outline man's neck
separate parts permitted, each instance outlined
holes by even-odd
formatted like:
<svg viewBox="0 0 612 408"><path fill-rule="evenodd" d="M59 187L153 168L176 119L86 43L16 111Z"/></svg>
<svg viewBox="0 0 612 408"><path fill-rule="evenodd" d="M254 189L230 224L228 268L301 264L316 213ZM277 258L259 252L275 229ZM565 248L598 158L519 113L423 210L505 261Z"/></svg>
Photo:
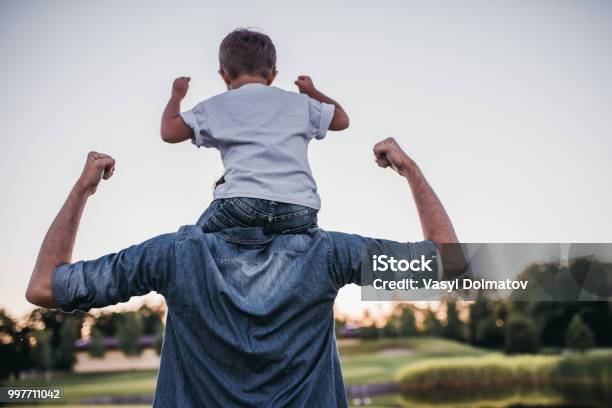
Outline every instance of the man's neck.
<svg viewBox="0 0 612 408"><path fill-rule="evenodd" d="M257 83L265 85L269 85L266 79L260 76L254 75L241 75L235 79L231 80L228 86L228 90L238 89L243 85L251 83Z"/></svg>

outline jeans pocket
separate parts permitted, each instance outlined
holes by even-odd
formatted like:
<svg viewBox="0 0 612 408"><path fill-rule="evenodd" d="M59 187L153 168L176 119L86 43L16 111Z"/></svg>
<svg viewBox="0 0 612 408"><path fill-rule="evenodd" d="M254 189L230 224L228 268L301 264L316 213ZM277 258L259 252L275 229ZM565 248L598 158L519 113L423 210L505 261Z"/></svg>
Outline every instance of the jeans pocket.
<svg viewBox="0 0 612 408"><path fill-rule="evenodd" d="M221 214L225 216L227 220L227 222L233 224L232 226L239 226L244 228L252 226L255 219L253 215L249 214L245 208L240 208L242 207L240 202L235 201L239 199L228 199L222 203L221 208Z"/></svg>

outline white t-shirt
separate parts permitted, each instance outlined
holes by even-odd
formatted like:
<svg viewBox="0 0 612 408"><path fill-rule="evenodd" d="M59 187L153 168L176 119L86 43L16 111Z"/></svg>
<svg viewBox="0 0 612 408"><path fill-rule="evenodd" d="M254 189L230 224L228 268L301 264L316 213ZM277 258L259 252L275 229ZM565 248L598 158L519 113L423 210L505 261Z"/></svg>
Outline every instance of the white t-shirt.
<svg viewBox="0 0 612 408"><path fill-rule="evenodd" d="M335 107L329 104L319 102L305 95L257 83L250 83L207 99L192 109L181 114L184 121L194 132L193 143L199 146L218 148L225 168L224 182L215 189L214 198L247 197L296 204L320 210L320 199L307 157L308 143L313 139L323 139L332 121Z"/></svg>

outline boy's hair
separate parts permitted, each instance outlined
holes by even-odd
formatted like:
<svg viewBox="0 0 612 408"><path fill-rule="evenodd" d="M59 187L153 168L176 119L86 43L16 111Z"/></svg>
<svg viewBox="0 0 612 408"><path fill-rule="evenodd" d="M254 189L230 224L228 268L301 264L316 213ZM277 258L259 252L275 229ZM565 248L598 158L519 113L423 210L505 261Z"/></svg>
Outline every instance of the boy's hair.
<svg viewBox="0 0 612 408"><path fill-rule="evenodd" d="M219 57L220 67L233 79L243 74L259 75L265 78L274 73L276 66L276 50L269 36L253 30L244 28L240 28L233 31L226 36L221 43L219 51Z"/></svg>

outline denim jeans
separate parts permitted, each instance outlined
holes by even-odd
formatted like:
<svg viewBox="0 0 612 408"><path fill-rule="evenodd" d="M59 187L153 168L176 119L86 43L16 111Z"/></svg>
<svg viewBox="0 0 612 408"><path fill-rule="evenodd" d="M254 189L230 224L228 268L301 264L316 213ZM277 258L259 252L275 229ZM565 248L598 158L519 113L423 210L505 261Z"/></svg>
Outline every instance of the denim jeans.
<svg viewBox="0 0 612 408"><path fill-rule="evenodd" d="M318 210L298 205L259 199L239 197L214 200L209 207L202 215L197 223L206 232L216 232L235 227L249 228L254 227L262 227L265 233L285 234L302 232L317 225L317 214Z"/></svg>

